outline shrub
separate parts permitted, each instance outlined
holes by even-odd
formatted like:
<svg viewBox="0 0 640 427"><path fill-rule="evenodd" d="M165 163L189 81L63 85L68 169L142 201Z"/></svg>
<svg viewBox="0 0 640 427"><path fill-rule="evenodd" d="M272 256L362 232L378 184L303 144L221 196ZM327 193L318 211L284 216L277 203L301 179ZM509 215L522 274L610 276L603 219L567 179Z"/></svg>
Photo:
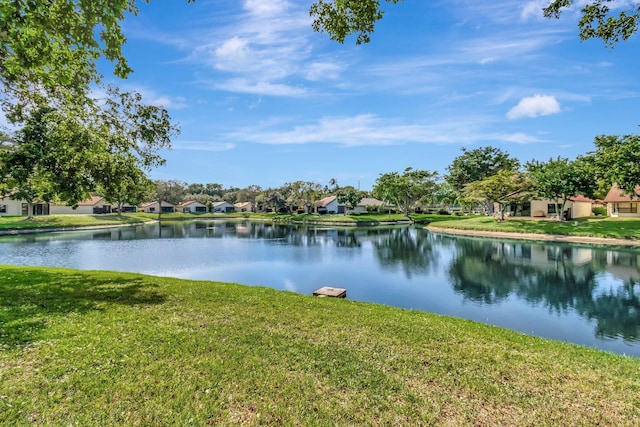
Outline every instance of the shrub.
<svg viewBox="0 0 640 427"><path fill-rule="evenodd" d="M606 216L607 214L607 208L605 207L596 207L592 208L592 213L596 216Z"/></svg>
<svg viewBox="0 0 640 427"><path fill-rule="evenodd" d="M450 212L448 210L444 209L439 209L438 212L439 215L450 215Z"/></svg>

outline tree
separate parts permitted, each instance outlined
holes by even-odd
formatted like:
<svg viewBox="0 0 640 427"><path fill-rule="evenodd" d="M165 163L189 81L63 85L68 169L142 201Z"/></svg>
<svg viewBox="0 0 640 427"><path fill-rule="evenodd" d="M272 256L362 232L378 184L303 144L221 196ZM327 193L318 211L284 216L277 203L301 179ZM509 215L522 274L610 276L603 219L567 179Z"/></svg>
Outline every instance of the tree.
<svg viewBox="0 0 640 427"><path fill-rule="evenodd" d="M583 167L581 160L571 161L565 158L558 157L557 159L550 159L546 162L533 161L526 163L526 168L528 172L531 183L531 192L536 196L554 201L558 215L558 220L562 221L566 203L571 197L575 197L579 195L592 196L597 184L595 177L589 174L587 168Z"/></svg>
<svg viewBox="0 0 640 427"><path fill-rule="evenodd" d="M437 173L425 170L414 170L409 167L401 174L397 172L382 174L379 176L373 189L374 196L397 207L404 215L408 217L411 209L416 202L433 192L436 186Z"/></svg>
<svg viewBox="0 0 640 427"><path fill-rule="evenodd" d="M158 219L160 219L162 212L162 201L165 201L175 205L184 201L186 183L174 180L155 180L155 195L158 201Z"/></svg>
<svg viewBox="0 0 640 427"><path fill-rule="evenodd" d="M285 183L283 186L283 193L289 206L297 209L303 207L305 212L309 213L313 211L315 201L318 200L322 192L322 187L319 183L304 181L296 181L292 183Z"/></svg>
<svg viewBox="0 0 640 427"><path fill-rule="evenodd" d="M342 203L346 205L345 214L346 216L348 210L352 210L355 209L364 197L365 193L357 189L352 186L346 186L339 189L336 194L338 203Z"/></svg>
<svg viewBox="0 0 640 427"><path fill-rule="evenodd" d="M154 184L136 164L135 160L132 156L120 155L112 155L106 157L102 165L99 180L100 184L99 189L103 196L109 201L117 205L116 209L119 216L122 214L124 204L128 204L136 206L145 201L154 188Z"/></svg>
<svg viewBox="0 0 640 427"><path fill-rule="evenodd" d="M640 183L640 136L636 135L614 136L606 135L602 135L595 138L596 151L592 155L596 165L602 175L610 185L615 183L627 194L634 195L640 198L640 193L639 189Z"/></svg>
<svg viewBox="0 0 640 427"><path fill-rule="evenodd" d="M466 185L463 190L463 195L469 199L481 202L487 201L491 203L499 205L499 217L501 221L504 220L504 211L507 204L521 200L527 196L526 190L530 187L526 178L521 172L512 170L500 170L495 174L481 180L474 181Z"/></svg>
<svg viewBox="0 0 640 427"><path fill-rule="evenodd" d="M509 154L497 148L488 146L470 150L462 147L462 154L454 159L451 165L446 168L448 172L444 179L457 191L462 192L466 185L476 181L480 181L494 175L503 170L512 171L516 170L520 165L519 159L511 158ZM479 201L484 205L486 210L491 214L493 213L493 204L489 200Z"/></svg>
<svg viewBox="0 0 640 427"><path fill-rule="evenodd" d="M383 17L383 12L381 9L379 0L338 0L330 1L320 0L311 5L310 14L314 19L312 26L315 31L328 33L331 39L343 43L347 36L357 33L356 44L366 43L370 42L370 34L374 31L375 23ZM395 4L402 0L384 0L388 3Z"/></svg>
<svg viewBox="0 0 640 427"><path fill-rule="evenodd" d="M383 13L380 0L335 0L331 1L319 0L311 6L310 13L314 20L312 26L315 31L328 33L331 39L343 43L348 35L357 34L356 44L368 43L378 20L382 19ZM589 0L582 9L582 17L579 22L580 37L584 40L592 38L601 38L608 46L612 46L620 40L627 40L637 31L640 8L640 2L636 1L608 0ZM558 18L561 14L563 9L571 7L577 0L550 0L548 6L542 9L544 16ZM613 3L627 9L613 14L609 3ZM402 0L386 0L387 3L397 4Z"/></svg>
<svg viewBox="0 0 640 427"><path fill-rule="evenodd" d="M636 1L630 1L626 2L611 0L591 0L581 8L582 16L579 22L579 35L582 40L587 40L593 38L600 38L607 46L612 47L621 40L628 40L633 34L637 32L640 9L640 2ZM573 0L552 0L548 6L543 9L544 16L548 18L559 18L563 9L569 8L577 1ZM617 13L617 14L611 10L608 3L614 3L624 9Z"/></svg>

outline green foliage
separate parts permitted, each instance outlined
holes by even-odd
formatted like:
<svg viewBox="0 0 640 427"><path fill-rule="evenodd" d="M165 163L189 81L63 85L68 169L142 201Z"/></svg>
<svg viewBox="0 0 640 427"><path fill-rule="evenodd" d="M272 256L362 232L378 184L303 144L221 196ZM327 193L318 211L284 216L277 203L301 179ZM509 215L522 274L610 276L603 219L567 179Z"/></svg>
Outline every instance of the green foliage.
<svg viewBox="0 0 640 427"><path fill-rule="evenodd" d="M346 186L338 189L336 194L338 203L345 204L346 208L345 213L346 216L347 210L352 210L356 208L365 195L365 193L357 189L352 186Z"/></svg>
<svg viewBox="0 0 640 427"><path fill-rule="evenodd" d="M600 38L608 47L614 47L617 42L627 40L637 32L640 7L640 2L636 1L625 2L610 0L591 0L582 7L582 16L579 22L580 39L584 40L595 38ZM545 17L550 17L559 18L563 9L569 8L576 3L575 0L552 0L548 6L543 9ZM615 6L620 6L623 10L616 13L611 10L610 3L615 3Z"/></svg>
<svg viewBox="0 0 640 427"><path fill-rule="evenodd" d="M374 31L375 23L383 17L383 12L380 6L380 0L335 0L331 1L319 0L310 7L310 14L314 19L312 26L315 31L328 33L331 39L343 44L346 37L352 34L357 34L356 43L358 45L370 42L370 34ZM386 2L395 4L403 0L385 0Z"/></svg>
<svg viewBox="0 0 640 427"><path fill-rule="evenodd" d="M425 170L414 170L409 167L401 174L396 172L381 174L378 178L372 192L375 197L396 207L406 216L408 216L413 205L418 201L431 194L436 188L436 180L438 176L437 172L433 172Z"/></svg>
<svg viewBox="0 0 640 427"><path fill-rule="evenodd" d="M580 159L573 161L563 158L558 157L557 159L550 159L546 162L532 161L527 163L526 167L531 184L530 190L533 195L541 198L555 201L557 206L556 211L560 213L564 212L564 208L569 198L581 195L588 197L592 197L598 182L588 166L588 162ZM563 219L563 215L558 215L559 220Z"/></svg>
<svg viewBox="0 0 640 427"><path fill-rule="evenodd" d="M640 197L640 157L640 136L636 135L615 136L607 135L603 135L595 138L596 151L593 154L593 159L609 185L616 183L625 193Z"/></svg>
<svg viewBox="0 0 640 427"><path fill-rule="evenodd" d="M504 221L504 209L507 204L525 199L528 195L526 192L529 188L530 184L522 172L510 170L500 170L495 174L481 180L471 182L464 187L463 193L468 200L474 200L478 202L486 201L497 204L500 209L500 219Z"/></svg>
<svg viewBox="0 0 640 427"><path fill-rule="evenodd" d="M519 160L513 158L507 153L497 148L488 146L470 150L462 147L462 154L454 159L450 166L447 167L447 173L445 177L446 182L455 189L461 192L466 185L475 181L479 181L494 175L502 170L516 170L520 165Z"/></svg>
<svg viewBox="0 0 640 427"><path fill-rule="evenodd" d="M592 209L592 213L596 216L606 216L607 214L607 208L605 207L593 207Z"/></svg>

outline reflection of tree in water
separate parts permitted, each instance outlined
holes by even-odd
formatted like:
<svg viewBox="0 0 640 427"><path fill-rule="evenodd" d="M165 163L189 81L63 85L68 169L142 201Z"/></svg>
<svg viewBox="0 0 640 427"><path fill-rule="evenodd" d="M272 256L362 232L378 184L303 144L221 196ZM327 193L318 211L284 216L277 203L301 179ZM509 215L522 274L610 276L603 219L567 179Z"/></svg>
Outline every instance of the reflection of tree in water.
<svg viewBox="0 0 640 427"><path fill-rule="evenodd" d="M449 267L449 275L452 281L454 290L472 301L489 304L497 303L506 299L515 288L532 273L534 269L521 263L514 262L519 253L522 257L523 250L507 250L511 247L508 243L466 239L459 239L458 246L458 254ZM514 259L508 256L510 252Z"/></svg>
<svg viewBox="0 0 640 427"><path fill-rule="evenodd" d="M622 252L588 249L565 245L547 245L467 239L459 239L458 253L448 269L455 291L474 301L490 304L501 302L513 293L531 304L538 304L548 307L550 311L560 313L571 311L596 322L596 335L600 337L621 337L632 342L640 338L640 285L637 279L629 278L619 287L598 293L598 274L612 269L618 273L618 277L623 274L620 266L628 266L624 272L627 276L638 277L637 254L633 252L626 255Z"/></svg>
<svg viewBox="0 0 640 427"><path fill-rule="evenodd" d="M640 295L638 295L640 288L640 283L630 280L616 290L610 290L588 301L584 301L576 306L576 310L582 315L591 320L596 320L597 324L596 329L596 336L601 337L615 338L620 337L626 340L631 341L637 341L640 337Z"/></svg>
<svg viewBox="0 0 640 427"><path fill-rule="evenodd" d="M411 227L386 229L383 234L379 234L377 239L374 240L374 245L377 257L380 263L384 268L401 267L408 278L417 273L425 273L437 266L437 240L439 240L440 236Z"/></svg>

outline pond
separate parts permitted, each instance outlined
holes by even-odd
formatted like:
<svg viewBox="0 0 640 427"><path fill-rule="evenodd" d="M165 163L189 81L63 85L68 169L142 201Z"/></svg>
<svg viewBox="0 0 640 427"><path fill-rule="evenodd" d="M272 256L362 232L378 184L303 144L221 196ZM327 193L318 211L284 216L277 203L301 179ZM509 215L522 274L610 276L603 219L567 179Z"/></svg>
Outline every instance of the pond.
<svg viewBox="0 0 640 427"><path fill-rule="evenodd" d="M167 222L115 229L0 237L0 264L56 266L138 272L147 274L258 285L310 295L317 287L328 286L347 288L347 298L466 318L534 335L600 348L608 351L640 357L640 250L631 248L618 248L439 235L417 227L332 228L243 222L193 221L189 222Z"/></svg>

